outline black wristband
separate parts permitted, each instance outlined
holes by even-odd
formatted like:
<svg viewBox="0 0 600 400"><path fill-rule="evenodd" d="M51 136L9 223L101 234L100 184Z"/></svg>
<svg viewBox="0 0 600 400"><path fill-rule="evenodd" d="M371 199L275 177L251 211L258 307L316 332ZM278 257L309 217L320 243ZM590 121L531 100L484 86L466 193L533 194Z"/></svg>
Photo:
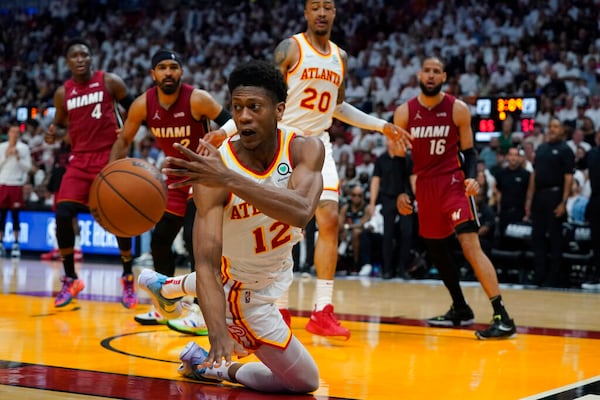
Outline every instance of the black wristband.
<svg viewBox="0 0 600 400"><path fill-rule="evenodd" d="M232 116L231 115L224 107L219 114L215 119L214 121L221 127L222 126L229 120L230 120Z"/></svg>
<svg viewBox="0 0 600 400"><path fill-rule="evenodd" d="M474 148L471 148L463 150L461 152L463 156L462 163L462 168L464 172L467 179L471 178L474 179L477 177L477 157Z"/></svg>

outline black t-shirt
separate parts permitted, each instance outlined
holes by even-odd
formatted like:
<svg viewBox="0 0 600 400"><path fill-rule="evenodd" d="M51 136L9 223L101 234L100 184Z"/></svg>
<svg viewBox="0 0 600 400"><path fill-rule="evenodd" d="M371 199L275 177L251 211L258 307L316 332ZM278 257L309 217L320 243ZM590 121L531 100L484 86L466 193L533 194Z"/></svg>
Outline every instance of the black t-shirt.
<svg viewBox="0 0 600 400"><path fill-rule="evenodd" d="M518 209L523 209L524 207L527 190L530 176L530 172L521 167L513 170L507 167L497 172L496 179L496 188L500 191L501 195L500 205L501 210Z"/></svg>
<svg viewBox="0 0 600 400"><path fill-rule="evenodd" d="M540 190L558 187L562 190L564 183L564 175L574 173L575 160L573 152L563 140L555 143L545 142L539 146L535 154L535 162L534 166L535 176L535 189Z"/></svg>
<svg viewBox="0 0 600 400"><path fill-rule="evenodd" d="M406 157L391 157L386 151L377 158L374 165L373 176L378 176L380 180L379 196L397 197L400 193L410 193L411 191L408 177L412 174L412 160L410 156Z"/></svg>
<svg viewBox="0 0 600 400"><path fill-rule="evenodd" d="M600 147L593 147L587 154L587 164L590 183L591 189L591 195L594 197L600 196Z"/></svg>

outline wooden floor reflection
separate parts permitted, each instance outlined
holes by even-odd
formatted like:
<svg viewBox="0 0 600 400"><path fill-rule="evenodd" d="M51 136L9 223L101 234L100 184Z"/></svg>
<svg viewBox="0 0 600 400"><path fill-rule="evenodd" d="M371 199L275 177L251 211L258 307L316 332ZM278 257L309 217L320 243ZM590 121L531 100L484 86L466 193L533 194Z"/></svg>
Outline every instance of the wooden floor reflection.
<svg viewBox="0 0 600 400"><path fill-rule="evenodd" d="M337 313L344 325L352 330L352 338L346 342L328 340L311 335L304 329L312 302L314 279L297 276L290 294L293 332L315 357L321 373L321 387L311 396L269 396L230 385L206 385L183 379L176 372L179 351L192 339L204 347L209 343L206 338L193 338L174 332L163 326L139 326L132 316L149 308L145 296L136 310L126 310L118 303L120 266L111 264L85 262L78 271L87 286L77 302L63 310L54 309L51 296L59 287L60 263L26 259L15 262L5 258L1 265L0 330L0 399L100 399L263 399L268 398L307 399L386 399L399 398L422 399L557 399L598 398L600 391L600 292L542 290L503 286L504 301L519 327L519 335L513 340L485 342L476 340L473 331L486 325L491 316L491 307L478 283L464 282L465 294L476 315L476 325L467 329L441 329L424 326L423 319L445 311L449 304L447 292L438 281L412 281L340 278L336 281L334 294Z"/></svg>

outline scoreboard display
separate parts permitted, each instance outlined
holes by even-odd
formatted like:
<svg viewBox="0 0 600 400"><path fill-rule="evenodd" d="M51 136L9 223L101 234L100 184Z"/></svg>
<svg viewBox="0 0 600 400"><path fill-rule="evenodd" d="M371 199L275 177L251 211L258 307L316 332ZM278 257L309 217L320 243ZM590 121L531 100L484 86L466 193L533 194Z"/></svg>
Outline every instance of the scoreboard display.
<svg viewBox="0 0 600 400"><path fill-rule="evenodd" d="M473 129L476 142L488 142L493 136L500 136L503 124L508 116L512 117L513 123L513 132L519 132L526 134L533 131L535 119L539 104L539 100L537 97L509 96L499 97L478 97L475 101L475 113L472 117Z"/></svg>

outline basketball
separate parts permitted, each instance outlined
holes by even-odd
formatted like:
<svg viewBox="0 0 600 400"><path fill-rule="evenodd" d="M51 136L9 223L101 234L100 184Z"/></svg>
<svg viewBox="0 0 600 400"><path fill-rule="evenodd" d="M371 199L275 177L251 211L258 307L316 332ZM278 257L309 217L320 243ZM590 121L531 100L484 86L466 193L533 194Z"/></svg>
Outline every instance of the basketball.
<svg viewBox="0 0 600 400"><path fill-rule="evenodd" d="M90 189L89 204L90 212L96 221L107 231L117 236L124 237L130 237L137 236L151 229L161 218L165 210L167 199L167 188L159 170L148 162L137 158L126 158L111 162L102 169L94 180Z"/></svg>

